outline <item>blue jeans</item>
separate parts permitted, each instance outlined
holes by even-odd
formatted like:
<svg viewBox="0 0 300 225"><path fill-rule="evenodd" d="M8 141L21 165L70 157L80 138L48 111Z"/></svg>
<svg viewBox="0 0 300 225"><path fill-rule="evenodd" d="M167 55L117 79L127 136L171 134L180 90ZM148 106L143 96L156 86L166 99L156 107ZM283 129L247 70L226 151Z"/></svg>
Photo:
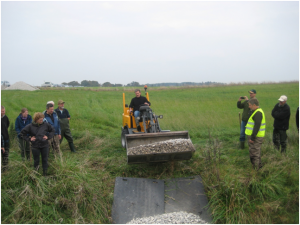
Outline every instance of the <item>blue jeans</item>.
<svg viewBox="0 0 300 225"><path fill-rule="evenodd" d="M242 121L241 122L241 127L240 136L240 140L241 142L245 142L245 135L246 137L245 132L245 127L247 123L248 122Z"/></svg>
<svg viewBox="0 0 300 225"><path fill-rule="evenodd" d="M140 112L138 111L134 111L134 116L135 118L140 116Z"/></svg>

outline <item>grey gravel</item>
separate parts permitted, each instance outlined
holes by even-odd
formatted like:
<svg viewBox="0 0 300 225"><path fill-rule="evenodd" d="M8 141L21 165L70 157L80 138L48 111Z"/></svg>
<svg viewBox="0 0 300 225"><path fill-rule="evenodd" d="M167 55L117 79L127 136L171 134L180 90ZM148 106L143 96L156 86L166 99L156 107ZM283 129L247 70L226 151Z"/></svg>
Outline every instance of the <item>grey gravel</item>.
<svg viewBox="0 0 300 225"><path fill-rule="evenodd" d="M22 81L20 81L15 83L9 87L5 88L5 90L25 90L32 91L39 90L39 89L32 86Z"/></svg>
<svg viewBox="0 0 300 225"><path fill-rule="evenodd" d="M180 211L182 212L176 212L163 214L155 216L146 217L142 218L135 218L126 224L208 224L208 223L200 218L200 216L190 213L184 212Z"/></svg>
<svg viewBox="0 0 300 225"><path fill-rule="evenodd" d="M150 144L133 147L127 149L127 154L130 155L140 155L158 153L169 153L180 152L191 151L195 151L195 148L192 143L190 139L172 139L170 140L157 142Z"/></svg>

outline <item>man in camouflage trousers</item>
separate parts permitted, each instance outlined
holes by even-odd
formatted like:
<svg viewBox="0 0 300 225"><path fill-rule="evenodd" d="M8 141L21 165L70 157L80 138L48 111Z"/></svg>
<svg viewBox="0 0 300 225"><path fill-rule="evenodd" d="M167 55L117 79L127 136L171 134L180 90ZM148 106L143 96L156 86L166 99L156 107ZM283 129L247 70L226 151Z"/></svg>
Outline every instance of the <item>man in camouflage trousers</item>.
<svg viewBox="0 0 300 225"><path fill-rule="evenodd" d="M245 129L246 125L249 118L249 106L248 101L249 101L247 96L240 96L237 103L237 107L240 109L243 109L241 124L240 133L240 139L239 137L240 143L240 149L244 149L245 147L245 138L246 140ZM248 91L250 95L250 99L256 98L256 90L252 89L249 91ZM242 100L242 99L244 99L243 103Z"/></svg>
<svg viewBox="0 0 300 225"><path fill-rule="evenodd" d="M60 142L61 144L64 137L67 139L71 152L76 152L75 147L73 143L73 140L69 125L70 115L67 109L64 108L64 103L66 103L62 100L59 100L58 103L58 108L54 110L57 114L60 122L61 130L61 137Z"/></svg>
<svg viewBox="0 0 300 225"><path fill-rule="evenodd" d="M259 109L259 104L258 100L253 98L248 101L249 107L251 111L254 111L248 120L245 133L248 137L249 152L250 156L250 160L254 169L259 169L262 167L261 160L261 146L263 142L264 139L266 126L265 115L262 109L260 107Z"/></svg>

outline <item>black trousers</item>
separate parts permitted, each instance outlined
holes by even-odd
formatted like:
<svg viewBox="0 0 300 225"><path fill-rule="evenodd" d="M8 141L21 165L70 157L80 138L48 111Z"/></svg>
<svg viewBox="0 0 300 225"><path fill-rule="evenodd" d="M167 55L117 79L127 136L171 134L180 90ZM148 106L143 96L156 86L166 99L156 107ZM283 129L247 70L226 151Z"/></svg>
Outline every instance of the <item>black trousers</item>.
<svg viewBox="0 0 300 225"><path fill-rule="evenodd" d="M6 170L8 165L9 149L10 147L9 140L5 140L4 143L5 148L4 146L5 151L3 154L1 150L2 162L2 166L3 170Z"/></svg>
<svg viewBox="0 0 300 225"><path fill-rule="evenodd" d="M277 150L280 150L280 145L281 147L281 152L286 152L287 141L287 137L286 130L282 130L274 129L273 132L273 141L274 145Z"/></svg>
<svg viewBox="0 0 300 225"><path fill-rule="evenodd" d="M42 157L42 164L43 170L47 170L48 166L48 157L49 147L46 147L42 148L32 148L32 152L34 160L34 168L37 169L38 169L40 160L40 154Z"/></svg>

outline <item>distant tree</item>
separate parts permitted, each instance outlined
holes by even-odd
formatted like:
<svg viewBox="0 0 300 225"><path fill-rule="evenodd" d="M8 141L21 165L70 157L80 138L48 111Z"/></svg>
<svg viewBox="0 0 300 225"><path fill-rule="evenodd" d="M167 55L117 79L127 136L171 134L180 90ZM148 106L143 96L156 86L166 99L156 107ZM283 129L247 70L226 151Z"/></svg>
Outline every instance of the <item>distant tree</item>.
<svg viewBox="0 0 300 225"><path fill-rule="evenodd" d="M90 87L98 87L101 85L97 82L99 81L92 81L84 80L82 81L81 82L81 86Z"/></svg>
<svg viewBox="0 0 300 225"><path fill-rule="evenodd" d="M129 86L135 86L133 87L143 86L138 83L140 82L133 81L130 83L126 85Z"/></svg>
<svg viewBox="0 0 300 225"><path fill-rule="evenodd" d="M112 87L113 86L110 82L106 82L101 85L104 87Z"/></svg>
<svg viewBox="0 0 300 225"><path fill-rule="evenodd" d="M81 84L76 81L72 81L68 83L67 84L67 85L76 86L81 86L79 85Z"/></svg>
<svg viewBox="0 0 300 225"><path fill-rule="evenodd" d="M69 83L64 82L61 84L66 85Z"/></svg>
<svg viewBox="0 0 300 225"><path fill-rule="evenodd" d="M115 84L114 87L122 87L124 85L120 84Z"/></svg>

